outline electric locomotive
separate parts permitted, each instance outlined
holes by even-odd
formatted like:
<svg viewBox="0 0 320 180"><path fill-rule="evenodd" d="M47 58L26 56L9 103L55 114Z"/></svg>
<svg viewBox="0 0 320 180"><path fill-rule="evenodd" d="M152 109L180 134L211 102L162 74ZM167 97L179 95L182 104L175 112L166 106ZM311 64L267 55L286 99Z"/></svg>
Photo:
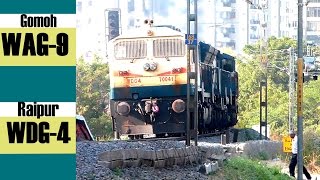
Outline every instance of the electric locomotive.
<svg viewBox="0 0 320 180"><path fill-rule="evenodd" d="M109 43L108 47L110 79L110 108L113 124L113 130L117 139L121 135L128 135L132 138L140 138L144 135L155 135L159 137L166 135L181 135L186 132L187 109L187 47L185 44L185 35L178 29L172 26L153 26L151 21L145 20L148 26L132 30L113 39ZM222 53L206 43L200 42L198 46L199 48L200 62L198 98L199 120L199 132L206 132L228 128L236 124L238 86L237 75L235 69L234 57ZM195 88L191 84L190 89L192 94L194 94ZM191 66L194 67L193 60Z"/></svg>

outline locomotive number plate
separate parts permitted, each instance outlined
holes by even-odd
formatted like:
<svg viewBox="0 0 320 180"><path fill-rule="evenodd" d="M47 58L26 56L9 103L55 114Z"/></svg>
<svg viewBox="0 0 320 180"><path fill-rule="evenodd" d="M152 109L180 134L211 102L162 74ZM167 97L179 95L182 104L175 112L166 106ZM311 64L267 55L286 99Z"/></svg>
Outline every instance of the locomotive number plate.
<svg viewBox="0 0 320 180"><path fill-rule="evenodd" d="M175 82L175 77L173 76L159 76L158 79L159 77L160 84L171 84Z"/></svg>
<svg viewBox="0 0 320 180"><path fill-rule="evenodd" d="M128 83L131 85L141 85L142 81L141 79L143 78L128 78Z"/></svg>
<svg viewBox="0 0 320 180"><path fill-rule="evenodd" d="M133 87L134 86L151 86L166 85L170 85L175 83L175 76L155 76L151 77L143 77L131 78L127 78L127 83L128 81L129 86Z"/></svg>

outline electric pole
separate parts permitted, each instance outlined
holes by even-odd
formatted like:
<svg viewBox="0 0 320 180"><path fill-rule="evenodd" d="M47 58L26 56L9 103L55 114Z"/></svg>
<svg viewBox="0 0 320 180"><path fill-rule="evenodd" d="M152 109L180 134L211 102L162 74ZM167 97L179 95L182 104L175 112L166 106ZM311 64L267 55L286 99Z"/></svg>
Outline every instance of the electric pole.
<svg viewBox="0 0 320 180"><path fill-rule="evenodd" d="M289 132L294 130L293 125L294 112L295 102L296 104L295 97L295 59L293 56L293 48L290 47L289 50L289 120L289 129L288 127Z"/></svg>
<svg viewBox="0 0 320 180"><path fill-rule="evenodd" d="M191 142L190 129L190 110L191 104L190 89L191 85L190 82L191 68L190 55L191 49L189 45L187 47L187 114L186 131L186 146L190 146ZM187 0L187 35L191 34L190 33L190 22L192 21L191 17L190 8L190 0Z"/></svg>
<svg viewBox="0 0 320 180"><path fill-rule="evenodd" d="M261 10L263 20L260 20L261 30L260 36L261 34L260 41L260 57L261 67L264 73L264 77L261 79L260 84L260 139L262 139L262 127L265 127L265 139L267 139L267 102L267 88L268 68L268 59L267 55L268 51L267 52L268 47L267 42L267 20L266 10L268 9L268 0L263 0L261 4L260 5L254 4L252 0L245 0L247 3L253 6L257 9Z"/></svg>
<svg viewBox="0 0 320 180"><path fill-rule="evenodd" d="M303 58L303 8L304 4L303 4L302 0L298 0L298 29L297 36L298 40L297 42L298 50L297 71L297 86L298 84L297 93L297 113L298 117L297 121L298 137L298 157L297 161L298 165L298 180L302 180L303 178L303 173L302 175L303 169L303 111L302 107L303 99L303 63L304 65Z"/></svg>
<svg viewBox="0 0 320 180"><path fill-rule="evenodd" d="M261 5L258 8L262 11L263 21L261 21L261 29L262 27L260 51L261 65L264 72L264 78L261 80L260 85L260 139L262 139L262 129L263 125L265 127L265 131L264 136L265 134L265 139L267 139L267 104L268 106L267 97L267 89L268 69L268 62L267 51L268 47L267 40L267 22L266 11L268 8L268 1L263 1Z"/></svg>
<svg viewBox="0 0 320 180"><path fill-rule="evenodd" d="M186 36L187 52L187 114L186 135L187 133L186 144L188 146L190 146L190 142L192 137L193 136L195 140L195 146L197 146L198 140L198 54L197 31L197 0L193 0L193 14L191 14L190 9L191 4L190 0L187 0L187 32ZM189 80L194 80L194 93L192 99L191 96L192 96L190 91L191 89L191 81ZM193 123L194 126L191 132L191 121L190 110L192 110L194 116ZM193 34L191 34L191 24L193 21ZM191 65L191 60L192 59L194 64L194 68L192 70Z"/></svg>

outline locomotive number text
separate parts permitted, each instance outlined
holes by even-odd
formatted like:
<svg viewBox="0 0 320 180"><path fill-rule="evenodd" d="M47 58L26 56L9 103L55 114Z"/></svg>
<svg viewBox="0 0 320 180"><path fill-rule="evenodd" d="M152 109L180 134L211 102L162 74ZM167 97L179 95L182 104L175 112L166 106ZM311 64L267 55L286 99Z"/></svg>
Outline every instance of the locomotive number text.
<svg viewBox="0 0 320 180"><path fill-rule="evenodd" d="M163 77L159 77L161 83L162 82L173 82L174 81L174 77L172 76L161 76Z"/></svg>
<svg viewBox="0 0 320 180"><path fill-rule="evenodd" d="M147 77L143 77L129 78L127 80L128 85L132 87L135 86L144 86L167 85L173 84L175 81L175 76L151 76Z"/></svg>
<svg viewBox="0 0 320 180"><path fill-rule="evenodd" d="M130 84L132 84L141 83L141 79L139 78L131 78L129 79L128 79Z"/></svg>

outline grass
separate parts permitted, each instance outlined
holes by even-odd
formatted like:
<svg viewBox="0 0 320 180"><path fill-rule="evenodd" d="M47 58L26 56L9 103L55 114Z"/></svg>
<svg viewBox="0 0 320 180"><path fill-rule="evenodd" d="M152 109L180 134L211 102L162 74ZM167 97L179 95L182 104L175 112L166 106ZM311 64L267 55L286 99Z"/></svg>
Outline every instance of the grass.
<svg viewBox="0 0 320 180"><path fill-rule="evenodd" d="M121 177L122 175L122 170L119 168L117 168L113 170L114 174L115 175Z"/></svg>
<svg viewBox="0 0 320 180"><path fill-rule="evenodd" d="M258 155L258 160L268 160L269 158L268 154L266 153L268 152L263 151L261 152L259 152Z"/></svg>
<svg viewBox="0 0 320 180"><path fill-rule="evenodd" d="M305 158L307 162L307 168L313 173L319 173L320 171L320 162L319 164L320 155L315 153L316 152L312 152L312 154L305 157Z"/></svg>
<svg viewBox="0 0 320 180"><path fill-rule="evenodd" d="M319 136L320 130L319 126L318 129L314 128L305 129L307 130L304 133L304 150L303 148L304 155L304 159L306 165L307 163L307 167L311 172L315 173L319 173L320 171L320 138Z"/></svg>
<svg viewBox="0 0 320 180"><path fill-rule="evenodd" d="M112 122L111 118L110 117L106 115L102 115L101 117L97 118L92 118L87 120L88 125L92 133L96 140L97 141L109 141L113 139Z"/></svg>
<svg viewBox="0 0 320 180"><path fill-rule="evenodd" d="M279 169L275 167L268 167L258 161L242 157L234 157L225 162L223 168L219 173L220 178L218 179L235 180L292 180L292 178L286 174L282 174L280 170L281 169Z"/></svg>

